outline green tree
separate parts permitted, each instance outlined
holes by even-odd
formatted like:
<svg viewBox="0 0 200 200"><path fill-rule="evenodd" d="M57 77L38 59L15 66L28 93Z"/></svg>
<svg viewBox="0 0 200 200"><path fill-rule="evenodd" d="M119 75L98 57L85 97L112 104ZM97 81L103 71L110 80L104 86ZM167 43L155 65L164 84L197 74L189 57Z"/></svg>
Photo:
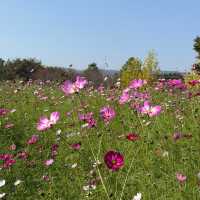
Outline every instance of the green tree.
<svg viewBox="0 0 200 200"><path fill-rule="evenodd" d="M123 65L121 70L120 71L120 78L122 86L122 87L126 87L130 82L132 79L137 78L142 78L142 61L139 59L134 57L130 57L127 62Z"/></svg>
<svg viewBox="0 0 200 200"><path fill-rule="evenodd" d="M148 54L144 61L143 66L143 78L149 81L153 81L159 74L160 71L158 65L158 61L155 53L152 49Z"/></svg>
<svg viewBox="0 0 200 200"><path fill-rule="evenodd" d="M198 36L197 36L194 41L193 49L196 51L198 55L197 58L200 59L200 37Z"/></svg>
<svg viewBox="0 0 200 200"><path fill-rule="evenodd" d="M197 59L196 63L192 65L192 71L195 73L200 74L200 37L198 36L197 36L194 41L193 49L196 51L198 55L197 54Z"/></svg>
<svg viewBox="0 0 200 200"><path fill-rule="evenodd" d="M0 81L5 80L7 79L7 75L5 66L5 62L1 57L0 59Z"/></svg>
<svg viewBox="0 0 200 200"><path fill-rule="evenodd" d="M127 87L131 80L136 79L144 79L150 82L154 81L158 76L160 71L158 67L158 60L157 60L155 52L151 50L148 54L143 63L140 59L133 57L129 58L127 62L123 65L121 70L120 71L120 75L121 83L122 87Z"/></svg>
<svg viewBox="0 0 200 200"><path fill-rule="evenodd" d="M10 60L8 59L4 64L7 75L7 79L11 80L16 79L22 79L27 80L31 79L33 75L36 71L44 68L40 61L37 60L33 58L28 59L24 59L16 58L18 59Z"/></svg>

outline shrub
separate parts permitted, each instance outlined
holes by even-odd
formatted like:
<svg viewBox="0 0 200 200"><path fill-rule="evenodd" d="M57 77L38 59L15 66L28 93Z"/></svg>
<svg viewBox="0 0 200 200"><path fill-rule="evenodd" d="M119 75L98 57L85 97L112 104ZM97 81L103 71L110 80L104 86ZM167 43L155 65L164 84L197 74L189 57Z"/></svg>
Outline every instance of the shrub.
<svg viewBox="0 0 200 200"><path fill-rule="evenodd" d="M155 53L152 51L150 51L145 59L143 63L142 62L140 59L133 57L129 58L127 62L125 63L120 71L120 75L121 83L122 87L126 87L132 79L144 79L150 82L154 81L157 76L159 73L158 62Z"/></svg>

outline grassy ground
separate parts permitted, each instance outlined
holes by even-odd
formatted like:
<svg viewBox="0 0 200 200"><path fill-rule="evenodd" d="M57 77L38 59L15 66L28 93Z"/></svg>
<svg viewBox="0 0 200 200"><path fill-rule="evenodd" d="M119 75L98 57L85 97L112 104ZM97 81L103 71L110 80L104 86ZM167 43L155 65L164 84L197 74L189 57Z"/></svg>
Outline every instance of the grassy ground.
<svg viewBox="0 0 200 200"><path fill-rule="evenodd" d="M172 94L168 91L154 91L152 87L147 89L151 96L151 103L162 106L162 112L157 117L138 116L137 112L128 105L119 105L118 100L119 90L105 91L103 95L94 90L84 90L80 93L65 98L57 85L28 85L5 83L0 83L0 108L15 109L17 111L9 113L5 116L0 118L0 154L10 153L15 156L16 162L11 168L0 170L0 180L6 180L5 186L0 187L0 193L6 193L4 199L23 200L49 199L56 200L81 200L85 199L94 200L116 199L121 200L132 200L135 194L141 191L143 200L195 200L200 199L199 181L197 175L200 171L200 110L199 97L187 98L186 92L176 92ZM124 155L125 164L123 168L114 172L109 170L104 162L104 154L111 149L118 151ZM37 132L36 125L40 116L49 115L54 111L59 111L62 115L57 124L45 132ZM116 116L107 126L99 115L99 109L108 104L116 110ZM79 113L93 112L97 123L96 128L81 127L84 123L77 118ZM51 157L51 144L59 144L58 152L54 162L51 166L45 166L43 162ZM127 140L125 136L132 131L140 135L140 139L134 142ZM27 145L27 140L34 134L39 135L39 141L32 145ZM178 171L188 177L185 182L181 183L175 178ZM24 150L29 154L26 160L19 159L16 154ZM176 131L186 136L175 141L172 136ZM71 144L81 142L81 150L74 150L70 148ZM41 101L34 92L38 91L49 98ZM16 144L16 150L9 150L9 145ZM4 128L9 123L15 124L12 128ZM16 180L22 181L18 186L13 185ZM114 96L114 100L108 100L109 96ZM86 186L94 184L96 188ZM101 163L94 166L97 160ZM44 176L48 176L48 180L44 180ZM72 113L67 116L67 112Z"/></svg>

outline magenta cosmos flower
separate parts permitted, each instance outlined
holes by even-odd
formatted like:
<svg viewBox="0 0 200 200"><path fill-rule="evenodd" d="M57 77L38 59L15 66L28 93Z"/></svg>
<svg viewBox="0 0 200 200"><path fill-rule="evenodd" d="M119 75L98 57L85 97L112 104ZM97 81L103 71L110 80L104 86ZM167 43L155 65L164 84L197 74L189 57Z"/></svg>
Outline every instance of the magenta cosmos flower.
<svg viewBox="0 0 200 200"><path fill-rule="evenodd" d="M103 107L100 111L100 114L103 119L106 123L108 123L114 118L116 114L114 109L108 106L107 107Z"/></svg>
<svg viewBox="0 0 200 200"><path fill-rule="evenodd" d="M58 112L52 112L50 116L50 119L49 119L46 117L42 117L40 118L38 123L37 124L37 130L39 131L43 131L48 129L51 128L52 125L56 124L60 117L60 113Z"/></svg>
<svg viewBox="0 0 200 200"><path fill-rule="evenodd" d="M177 79L171 79L173 80L168 80L167 84L169 88L176 89L182 89L180 90L186 89L186 85L181 81L183 80Z"/></svg>
<svg viewBox="0 0 200 200"><path fill-rule="evenodd" d="M147 81L146 80L138 79L139 80L135 79L137 80L132 80L129 86L129 88L133 89L137 89L142 87L143 85L147 83Z"/></svg>
<svg viewBox="0 0 200 200"><path fill-rule="evenodd" d="M109 151L105 154L104 159L104 161L108 168L114 171L115 171L123 167L124 163L124 159L123 155L118 152L112 150L110 151Z"/></svg>
<svg viewBox="0 0 200 200"><path fill-rule="evenodd" d="M147 114L151 117L155 116L159 114L160 114L161 110L161 106L156 105L158 106L151 106L149 102L147 101L145 101L143 106L139 108L139 111L143 114Z"/></svg>

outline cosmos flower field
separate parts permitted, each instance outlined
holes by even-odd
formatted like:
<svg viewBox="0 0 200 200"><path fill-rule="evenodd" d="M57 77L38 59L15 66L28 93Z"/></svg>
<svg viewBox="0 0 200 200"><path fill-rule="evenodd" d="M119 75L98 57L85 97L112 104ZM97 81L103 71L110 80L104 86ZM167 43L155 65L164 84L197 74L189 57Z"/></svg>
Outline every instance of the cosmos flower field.
<svg viewBox="0 0 200 200"><path fill-rule="evenodd" d="M133 80L127 88L121 89L118 82L112 89L106 89L102 86L96 89L92 87L84 77L77 77L74 82L66 81L62 84L49 81L43 82L0 82L0 199L17 200L38 200L42 199L49 200L107 200L196 200L200 198L200 93L198 89L199 81L194 80L186 84L180 80L158 80L156 84L150 85L144 80Z"/></svg>

